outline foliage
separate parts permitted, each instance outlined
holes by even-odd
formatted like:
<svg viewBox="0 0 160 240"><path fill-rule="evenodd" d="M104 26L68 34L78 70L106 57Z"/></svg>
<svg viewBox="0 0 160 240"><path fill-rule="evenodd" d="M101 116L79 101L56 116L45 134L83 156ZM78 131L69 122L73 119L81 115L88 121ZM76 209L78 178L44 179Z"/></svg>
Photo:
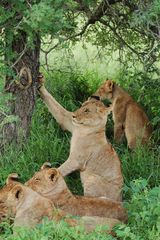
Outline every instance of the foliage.
<svg viewBox="0 0 160 240"><path fill-rule="evenodd" d="M153 1L148 1L148 3L141 2L139 6L139 10L134 13L133 16L133 22L132 24L136 26L141 26L146 27L146 23L147 25L148 31L151 24L152 26L152 27L157 25L160 19L160 7L159 0L155 0Z"/></svg>
<svg viewBox="0 0 160 240"><path fill-rule="evenodd" d="M16 229L16 236L10 235L8 230L7 234L4 234L3 239L10 240L39 240L37 239L45 240L49 240L54 239L59 240L63 239L70 240L74 240L78 239L83 240L112 240L116 239L111 236L106 234L105 230L107 230L107 226L101 227L97 227L97 228L94 232L86 234L83 228L78 226L73 228L74 227L69 227L65 222L61 221L60 223L50 222L44 220L42 224L38 225L35 229L29 230L21 228ZM9 225L4 227L9 227L10 229ZM0 239L1 240L1 236Z"/></svg>
<svg viewBox="0 0 160 240"><path fill-rule="evenodd" d="M150 63L152 66L158 59L160 47L159 42L159 21L160 15L159 4L159 0L145 1L141 0L139 1L133 0L135 1L119 1L115 3L114 1L109 1L109 5L103 1L103 9L101 13L99 10L99 17L96 16L98 20L94 22L95 25L92 25L88 30L86 36L89 42L102 47L102 55L105 51L109 57L116 49L119 53L119 61L123 63L128 66L128 61L125 60L130 60L134 64L136 59L141 64L146 65Z"/></svg>
<svg viewBox="0 0 160 240"><path fill-rule="evenodd" d="M160 208L159 204L160 198L160 187L156 187L152 189L148 189L147 186L147 181L144 179L138 179L131 182L130 181L130 186L125 188L125 190L130 192L131 196L131 200L127 203L126 202L126 206L128 210L129 218L127 226L120 226L117 230L116 232L119 237L124 240L138 240L142 239L147 240L154 240L159 239L160 235Z"/></svg>
<svg viewBox="0 0 160 240"><path fill-rule="evenodd" d="M102 52L111 55L114 51L118 50L120 54L120 61L124 62L126 59L138 60L145 65L149 63L152 65L156 62L159 55L159 21L160 15L159 0L145 1L141 0L127 1L116 1L108 0L110 1L101 0L103 1L83 0L84 1L72 0L67 1L61 0L55 0L21 1L11 0L7 1L3 0L0 5L0 27L2 30L0 34L1 53L3 56L5 52L9 58L18 57L9 49L9 45L21 32L25 32L28 40L24 50L31 46L33 47L34 45L35 34L39 35L44 45L48 46L47 50L45 51L46 55L62 43L70 41L74 42L79 41L81 36L83 36L90 42L102 48ZM55 40L57 41L55 45Z"/></svg>
<svg viewBox="0 0 160 240"><path fill-rule="evenodd" d="M7 64L13 64L13 59L20 59L29 48L34 48L35 40L36 35L41 38L47 34L55 38L60 38L60 32L66 32L64 31L72 32L77 24L69 18L67 13L69 13L70 9L74 10L74 5L73 1L55 0L51 0L43 1L45 0L37 1L17 1L13 0L11 1L1 1L0 6L0 30L1 28L0 37L0 42L2 46L1 51L1 56L7 57ZM25 34L27 39L23 49L17 54L12 48L12 44L16 39L21 38L22 33ZM2 57L1 62L4 63L4 59Z"/></svg>

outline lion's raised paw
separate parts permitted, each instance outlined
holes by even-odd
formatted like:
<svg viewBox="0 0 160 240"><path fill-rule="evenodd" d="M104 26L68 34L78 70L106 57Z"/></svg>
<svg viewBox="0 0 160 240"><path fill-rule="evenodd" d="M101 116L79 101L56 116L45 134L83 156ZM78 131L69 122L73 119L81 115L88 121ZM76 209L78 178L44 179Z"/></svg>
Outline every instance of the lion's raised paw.
<svg viewBox="0 0 160 240"><path fill-rule="evenodd" d="M38 82L37 80L38 84L38 89L39 89L44 85L45 81L45 79L42 73L39 73L38 78Z"/></svg>

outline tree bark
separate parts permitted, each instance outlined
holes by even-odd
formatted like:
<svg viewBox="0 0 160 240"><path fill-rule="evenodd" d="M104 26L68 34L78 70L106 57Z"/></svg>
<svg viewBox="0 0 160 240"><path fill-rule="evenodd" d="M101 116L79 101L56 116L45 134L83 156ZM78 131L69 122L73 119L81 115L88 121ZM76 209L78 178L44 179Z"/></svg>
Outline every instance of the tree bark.
<svg viewBox="0 0 160 240"><path fill-rule="evenodd" d="M18 80L17 81L12 77L8 75L6 76L5 89L5 94L10 93L12 94L13 98L8 102L9 114L16 116L19 120L9 123L5 124L1 129L1 133L0 146L2 150L6 144L9 144L13 142L18 143L17 145L21 146L26 140L29 135L31 123L32 116L35 104L37 92L37 78L39 74L39 68L40 46L40 37L35 33L34 38L33 47L27 47L27 35L24 31L19 32L18 37L14 38L12 42L8 42L8 35L6 30L6 52L5 59L6 65L8 65L13 71ZM30 78L25 70L19 79L18 76L21 71L23 67L28 69L31 74L31 79L27 79ZM15 57L10 58L10 53L15 54ZM1 115L1 122L3 118Z"/></svg>

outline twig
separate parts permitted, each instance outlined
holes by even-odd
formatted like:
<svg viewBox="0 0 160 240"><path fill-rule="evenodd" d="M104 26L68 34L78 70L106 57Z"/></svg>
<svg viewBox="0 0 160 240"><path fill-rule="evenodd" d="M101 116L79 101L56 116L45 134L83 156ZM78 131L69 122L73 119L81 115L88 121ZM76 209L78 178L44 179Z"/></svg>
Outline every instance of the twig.
<svg viewBox="0 0 160 240"><path fill-rule="evenodd" d="M2 108L0 108L0 113L4 115L6 117L10 116L8 115L4 112Z"/></svg>
<svg viewBox="0 0 160 240"><path fill-rule="evenodd" d="M115 28L112 27L109 23L102 19L100 19L99 22L108 27L112 30L112 31L123 44L125 45L133 52L139 57L140 57L140 55L144 54L139 52L138 52L127 43L117 32Z"/></svg>
<svg viewBox="0 0 160 240"><path fill-rule="evenodd" d="M21 59L25 53L27 49L26 46L26 44L23 50L20 54L16 61L11 65L11 68L14 68L15 66Z"/></svg>
<svg viewBox="0 0 160 240"><path fill-rule="evenodd" d="M31 8L32 8L32 5L28 2L30 1L26 0L27 5Z"/></svg>

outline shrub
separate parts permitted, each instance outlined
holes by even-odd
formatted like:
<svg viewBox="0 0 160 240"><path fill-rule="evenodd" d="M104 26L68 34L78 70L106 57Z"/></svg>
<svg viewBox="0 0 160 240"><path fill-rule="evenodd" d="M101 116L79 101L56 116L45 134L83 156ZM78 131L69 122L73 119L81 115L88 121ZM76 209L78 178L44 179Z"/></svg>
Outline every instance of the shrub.
<svg viewBox="0 0 160 240"><path fill-rule="evenodd" d="M160 198L160 187L154 187L153 189L147 188L147 180L143 179L137 179L129 183L129 187L125 187L125 191L130 193L128 194L131 195L131 198L125 205L128 210L128 216L129 214L128 222L127 226L119 226L116 231L117 235L120 239L127 240L156 240L160 238L160 204L159 206Z"/></svg>

